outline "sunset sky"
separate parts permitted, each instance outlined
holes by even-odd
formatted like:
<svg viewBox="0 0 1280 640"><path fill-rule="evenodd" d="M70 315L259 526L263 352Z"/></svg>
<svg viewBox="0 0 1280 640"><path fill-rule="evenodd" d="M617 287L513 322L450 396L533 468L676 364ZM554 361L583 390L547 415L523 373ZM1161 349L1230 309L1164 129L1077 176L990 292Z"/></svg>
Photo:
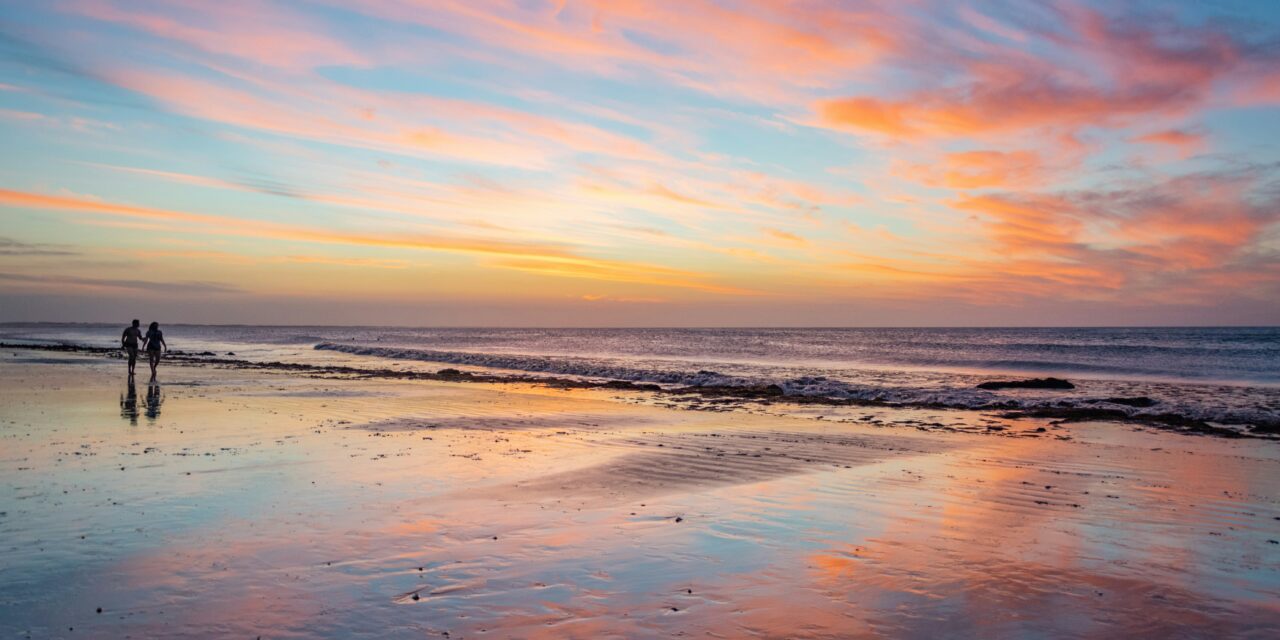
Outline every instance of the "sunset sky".
<svg viewBox="0 0 1280 640"><path fill-rule="evenodd" d="M980 325L1280 324L1280 2L819 2L375 0L252 1L0 0L0 320L113 321L139 316L163 321L415 325Z"/></svg>

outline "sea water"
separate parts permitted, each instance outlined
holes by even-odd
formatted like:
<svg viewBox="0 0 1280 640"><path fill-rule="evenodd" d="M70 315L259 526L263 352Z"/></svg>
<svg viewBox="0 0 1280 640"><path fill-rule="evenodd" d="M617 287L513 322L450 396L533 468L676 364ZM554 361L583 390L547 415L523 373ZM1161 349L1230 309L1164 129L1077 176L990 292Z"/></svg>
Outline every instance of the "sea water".
<svg viewBox="0 0 1280 640"><path fill-rule="evenodd" d="M426 363L541 375L658 383L664 385L779 385L787 394L954 408L1102 408L1134 414L1164 414L1225 424L1275 424L1280 421L1280 327L1155 328L992 328L558 329L211 326L173 325L164 328L171 348L193 351L205 350L255 360L306 361L354 357L387 364ZM122 327L78 324L0 324L0 340L107 346L117 343ZM975 385L986 380L1046 376L1065 378L1076 384L1075 390L981 390ZM1150 398L1151 406L1134 407L1114 399Z"/></svg>

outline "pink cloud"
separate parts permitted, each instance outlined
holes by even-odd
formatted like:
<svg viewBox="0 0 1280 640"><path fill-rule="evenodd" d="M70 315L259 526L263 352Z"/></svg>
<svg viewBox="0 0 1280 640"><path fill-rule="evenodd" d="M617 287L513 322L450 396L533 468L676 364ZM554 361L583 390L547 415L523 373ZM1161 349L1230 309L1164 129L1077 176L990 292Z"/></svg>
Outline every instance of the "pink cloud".
<svg viewBox="0 0 1280 640"><path fill-rule="evenodd" d="M769 0L732 8L707 0L672 3L641 2L633 0L513 5L496 0L373 0L346 6L383 19L421 24L460 34L479 45L517 53L520 61L529 57L608 75L646 73L699 90L760 99L790 99L797 90L828 85L845 79L852 70L866 67L903 46L899 41L904 16L871 2L860 7L827 7Z"/></svg>
<svg viewBox="0 0 1280 640"><path fill-rule="evenodd" d="M102 21L120 24L184 45L213 56L241 58L253 63L294 70L307 69L323 65L366 65L370 57L327 33L325 25L300 12L289 10L275 3L256 0L224 0L213 2L182 0L160 3L111 0L71 0L62 4L66 11Z"/></svg>
<svg viewBox="0 0 1280 640"><path fill-rule="evenodd" d="M1159 145L1175 149L1180 157L1188 157L1201 152L1208 146L1207 135L1203 133L1181 129L1166 129L1133 137L1133 141L1141 143Z"/></svg>
<svg viewBox="0 0 1280 640"><path fill-rule="evenodd" d="M1219 85L1255 82L1257 60L1249 57L1247 46L1229 34L1212 28L1171 25L1158 21L1140 24L1128 19L1110 18L1090 9L1070 9L1065 12L1065 31L1049 36L1057 51L1039 58L1022 50L998 48L979 56L950 53L952 59L920 60L921 65L951 70L951 77L941 82L928 76L928 86L893 97L862 95L818 100L814 105L818 123L830 127L903 139L1003 136L1042 129L1070 135L1087 128L1119 128L1154 119L1177 119L1214 105ZM937 51L925 50L920 56L939 55Z"/></svg>
<svg viewBox="0 0 1280 640"><path fill-rule="evenodd" d="M663 156L639 142L588 126L475 103L410 96L398 97L353 90L323 83L305 96L284 96L256 92L189 76L137 69L106 72L106 77L119 86L148 96L170 109L187 116L299 138L410 155L442 156L473 162L534 168L546 166L556 147L573 152L596 153L656 161ZM497 136L491 128L470 134L411 117L413 108L429 109L438 121L457 127L485 120L503 125L508 130ZM388 107L369 110L370 104Z"/></svg>
<svg viewBox="0 0 1280 640"><path fill-rule="evenodd" d="M1110 191L1089 191L1052 195L1024 193L994 194L956 199L952 206L977 216L991 242L990 258L974 263L994 272L1046 278L1051 281L1065 274L1082 274L1132 296L1150 296L1160 302L1169 283L1206 297L1226 279L1234 278L1238 287L1275 287L1280 282L1274 269L1258 270L1254 262L1267 259L1266 234L1280 222L1280 208L1255 169L1230 173L1193 174L1133 188ZM1066 289L1059 294L1071 297L1072 292Z"/></svg>

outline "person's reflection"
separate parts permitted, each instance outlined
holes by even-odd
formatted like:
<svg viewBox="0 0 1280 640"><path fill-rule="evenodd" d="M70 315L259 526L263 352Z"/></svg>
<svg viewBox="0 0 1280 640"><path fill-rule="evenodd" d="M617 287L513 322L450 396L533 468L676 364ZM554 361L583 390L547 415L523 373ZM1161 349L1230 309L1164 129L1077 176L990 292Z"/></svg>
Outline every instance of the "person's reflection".
<svg viewBox="0 0 1280 640"><path fill-rule="evenodd" d="M138 414L138 401L136 387L133 376L129 376L125 393L121 397L120 401L121 411L121 417L127 420L133 425L137 426Z"/></svg>
<svg viewBox="0 0 1280 640"><path fill-rule="evenodd" d="M149 420L154 421L160 415L160 408L163 401L160 385L157 383L153 383L148 386L146 401L146 408L145 415Z"/></svg>

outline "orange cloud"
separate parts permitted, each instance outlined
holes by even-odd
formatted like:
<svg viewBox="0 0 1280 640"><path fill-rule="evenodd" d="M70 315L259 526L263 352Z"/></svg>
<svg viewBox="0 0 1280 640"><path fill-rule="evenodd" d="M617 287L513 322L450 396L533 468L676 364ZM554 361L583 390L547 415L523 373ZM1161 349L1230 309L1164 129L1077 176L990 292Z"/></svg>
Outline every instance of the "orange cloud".
<svg viewBox="0 0 1280 640"><path fill-rule="evenodd" d="M1172 114L1184 112L1194 104L1191 95L1170 87L1156 88L1141 86L1115 91L1053 83L1036 72L1028 72L1023 76L1001 83L978 83L956 90L921 91L898 100L863 97L820 101L817 105L820 122L828 126L901 138L979 136L1046 127L1058 127L1070 130L1088 126L1119 126L1145 114Z"/></svg>
<svg viewBox="0 0 1280 640"><path fill-rule="evenodd" d="M1020 194L1016 199L1007 195L991 195L960 197L950 203L954 208L979 214L985 218L991 237L1002 251L1016 253L1040 252L1059 253L1076 245L1077 239L1083 228L1080 222L1074 216L1076 211L1071 202L1057 196L1030 194Z"/></svg>
<svg viewBox="0 0 1280 640"><path fill-rule="evenodd" d="M1194 174L1167 181L1157 190L1115 194L1120 221L1116 226L1116 235L1134 244L1131 250L1150 256L1178 270L1216 268L1225 264L1258 241L1266 230L1280 221L1280 210L1273 196L1259 203L1253 199L1267 196L1255 193L1257 177L1253 171L1233 174Z"/></svg>
<svg viewBox="0 0 1280 640"><path fill-rule="evenodd" d="M702 207L716 207L715 204L709 201L678 193L661 184L655 183L649 186L647 192L679 203Z"/></svg>
<svg viewBox="0 0 1280 640"><path fill-rule="evenodd" d="M796 234L781 230L772 228L764 228L762 230L766 237L784 244L794 246L803 246L808 244L807 240Z"/></svg>
<svg viewBox="0 0 1280 640"><path fill-rule="evenodd" d="M927 185L958 189L1019 188L1044 183L1047 171L1039 153L1032 151L1016 151L1006 152L991 150L946 153L941 159L932 163L907 163L897 171L900 175Z"/></svg>
<svg viewBox="0 0 1280 640"><path fill-rule="evenodd" d="M1192 174L1138 188L1054 195L1032 194L996 194L958 198L951 206L976 215L992 243L990 259L971 261L970 268L1017 278L1037 278L1048 284L1099 287L1136 296L1151 295L1160 298L1172 287L1204 297L1212 294L1215 286L1232 279L1241 287L1276 286L1275 270L1259 269L1259 261L1273 260L1262 242L1280 221L1280 208L1274 195L1267 194L1257 169L1225 173Z"/></svg>

